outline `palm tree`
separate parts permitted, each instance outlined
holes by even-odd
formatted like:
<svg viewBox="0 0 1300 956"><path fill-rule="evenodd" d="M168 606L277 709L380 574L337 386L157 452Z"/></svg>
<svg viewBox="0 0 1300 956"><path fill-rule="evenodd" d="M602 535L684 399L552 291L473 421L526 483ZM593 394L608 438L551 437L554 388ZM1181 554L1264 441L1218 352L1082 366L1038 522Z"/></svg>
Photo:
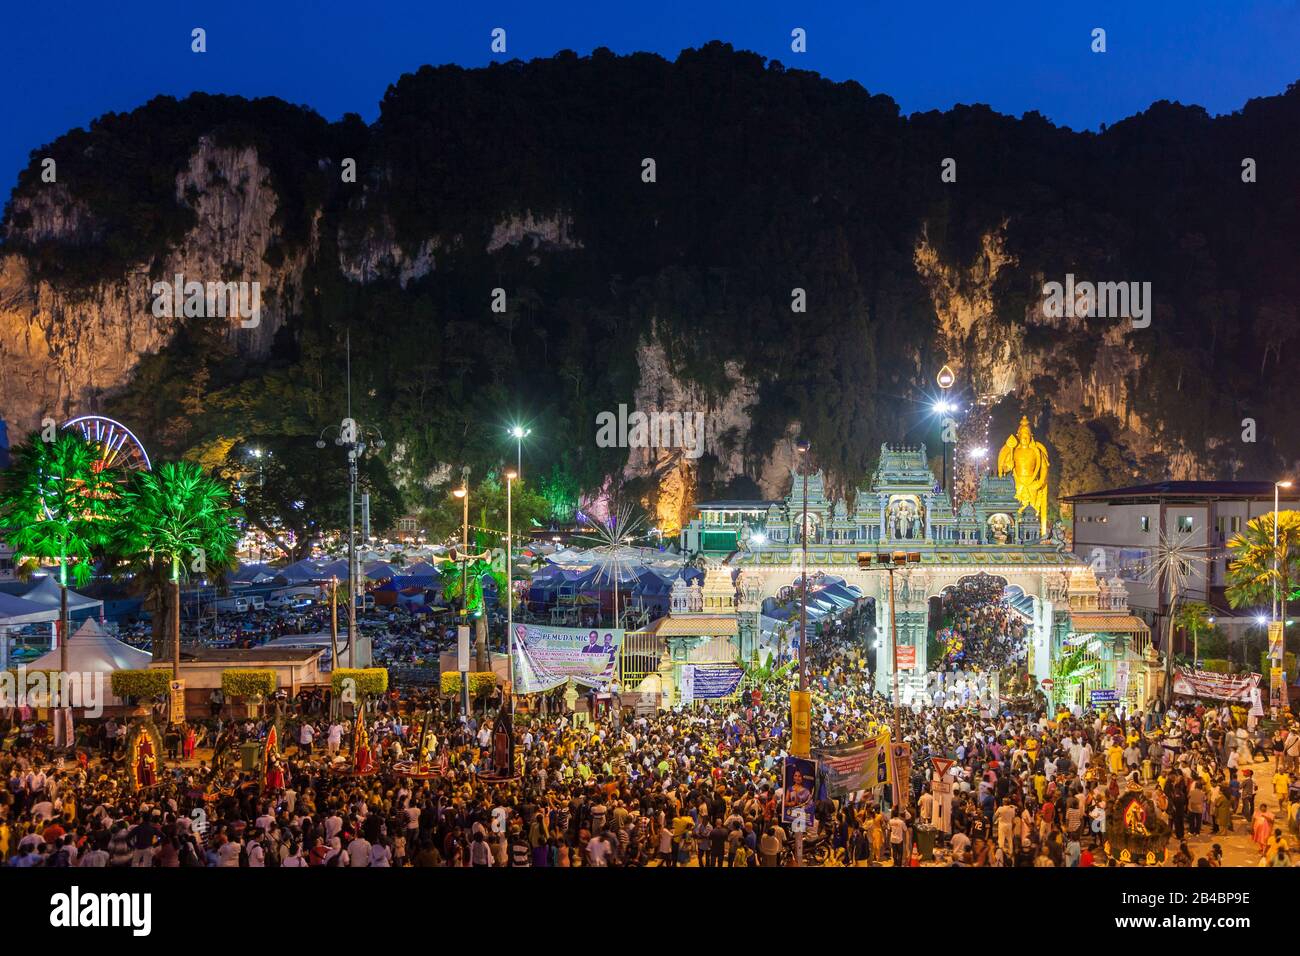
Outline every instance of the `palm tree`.
<svg viewBox="0 0 1300 956"><path fill-rule="evenodd" d="M1098 666L1095 660L1089 657L1089 646L1085 643L1070 650L1063 656L1056 660L1051 672L1052 684L1052 696L1057 702L1072 699L1076 688L1085 681L1096 674Z"/></svg>
<svg viewBox="0 0 1300 956"><path fill-rule="evenodd" d="M1200 602L1185 602L1179 607L1175 620L1175 626L1191 633L1193 640L1193 667L1198 666L1199 656L1199 643L1198 638L1200 630L1208 630L1212 625L1212 610L1207 604Z"/></svg>
<svg viewBox="0 0 1300 956"><path fill-rule="evenodd" d="M1246 532L1232 536L1227 545L1232 558L1228 561L1226 597L1233 608L1261 606L1272 602L1275 586L1281 602L1281 620L1286 622L1288 601L1300 571L1300 511L1283 511L1277 514L1277 548L1273 544L1275 513L1270 512L1248 522Z"/></svg>
<svg viewBox="0 0 1300 956"><path fill-rule="evenodd" d="M180 579L188 567L216 570L231 561L238 536L236 524L237 512L229 506L230 494L226 486L209 476L196 463L183 462L159 464L153 471L135 473L123 494L124 512L115 536L115 543L121 553L170 564L172 603L172 633L173 679L178 679L180 647Z"/></svg>
<svg viewBox="0 0 1300 956"><path fill-rule="evenodd" d="M101 468L101 449L77 433L65 432L46 442L36 432L13 451L13 461L0 486L0 528L19 561L57 560L59 568L60 599L59 638L61 672L68 671L67 642L69 630L67 596L69 576L80 585L90 580L92 558L104 547L118 511L119 497L113 473Z"/></svg>

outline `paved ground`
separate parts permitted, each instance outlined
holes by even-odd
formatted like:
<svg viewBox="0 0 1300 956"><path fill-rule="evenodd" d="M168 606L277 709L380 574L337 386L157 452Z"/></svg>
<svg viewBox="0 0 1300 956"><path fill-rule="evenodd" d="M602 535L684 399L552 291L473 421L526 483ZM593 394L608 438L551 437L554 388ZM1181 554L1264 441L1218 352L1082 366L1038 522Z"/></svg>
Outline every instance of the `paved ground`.
<svg viewBox="0 0 1300 956"><path fill-rule="evenodd" d="M1251 821L1234 814L1232 821L1232 832L1213 834L1209 825L1203 825L1200 836L1187 835L1188 847L1195 859L1208 854L1213 844L1218 843L1223 850L1224 866L1256 866L1260 858L1259 851L1251 839ZM1257 786L1256 806L1265 802L1271 811L1277 814L1278 802L1273 793L1273 770L1274 762L1271 758L1266 761L1262 759L1246 768L1253 770ZM1170 847L1176 851L1178 845L1174 842ZM1281 825L1285 833L1286 827Z"/></svg>

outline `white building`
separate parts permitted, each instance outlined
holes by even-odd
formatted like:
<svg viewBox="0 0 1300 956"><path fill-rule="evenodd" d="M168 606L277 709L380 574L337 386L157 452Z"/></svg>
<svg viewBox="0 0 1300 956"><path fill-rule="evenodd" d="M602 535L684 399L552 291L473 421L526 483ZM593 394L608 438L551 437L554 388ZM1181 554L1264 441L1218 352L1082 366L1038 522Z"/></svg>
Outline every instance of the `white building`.
<svg viewBox="0 0 1300 956"><path fill-rule="evenodd" d="M1073 506L1073 552L1090 563L1101 576L1117 575L1126 585L1130 610L1151 625L1153 634L1163 635L1168 601L1147 572L1151 555L1162 533L1173 535L1193 547L1207 547L1207 560L1193 562L1182 599L1207 603L1232 641L1255 619L1247 609L1231 609L1223 593L1226 585L1227 540L1246 529L1247 522L1274 510L1274 486L1271 482L1225 481L1171 481L1074 495L1061 500ZM1300 505L1300 494L1294 489L1280 489L1280 507L1291 510Z"/></svg>

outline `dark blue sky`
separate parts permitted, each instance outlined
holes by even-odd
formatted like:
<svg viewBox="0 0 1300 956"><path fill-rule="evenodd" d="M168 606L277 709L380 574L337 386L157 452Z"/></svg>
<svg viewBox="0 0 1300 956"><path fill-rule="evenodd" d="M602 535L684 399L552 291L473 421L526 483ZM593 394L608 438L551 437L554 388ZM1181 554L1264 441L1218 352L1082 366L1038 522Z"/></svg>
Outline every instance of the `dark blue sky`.
<svg viewBox="0 0 1300 956"><path fill-rule="evenodd" d="M1253 97L1278 93L1300 77L1300 0L1126 0L1084 3L1067 0L836 2L666 0L571 2L357 2L273 0L216 3L139 0L49 3L9 4L0 27L0 75L6 95L0 128L0 196L7 196L30 151L107 111L129 110L160 93L183 96L193 91L276 96L312 107L331 120L351 110L372 121L386 85L422 64L453 62L472 67L490 62L489 33L497 25L508 30L508 58L535 58L567 48L584 54L602 45L621 53L647 49L672 58L681 50L716 38L837 80L855 79L871 91L891 95L906 113L979 102L1013 115L1036 109L1057 123L1081 130L1116 121L1162 98L1203 105L1213 113L1231 112ZM207 29L208 53L190 53L190 30L197 25ZM798 56L789 50L794 26L808 30L808 52ZM1090 53L1090 31L1106 28L1108 53Z"/></svg>

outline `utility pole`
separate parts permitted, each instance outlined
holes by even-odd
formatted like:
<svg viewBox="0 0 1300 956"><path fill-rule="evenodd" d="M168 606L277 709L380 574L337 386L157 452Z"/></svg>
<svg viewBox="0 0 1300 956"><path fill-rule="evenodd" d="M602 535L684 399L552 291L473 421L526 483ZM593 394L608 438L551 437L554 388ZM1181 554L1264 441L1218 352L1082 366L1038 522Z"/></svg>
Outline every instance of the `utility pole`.
<svg viewBox="0 0 1300 956"><path fill-rule="evenodd" d="M807 599L808 587L807 572L808 534L808 453L810 445L806 439L800 439L796 445L801 460L803 501L801 540L801 584L799 654L799 691L806 692L808 688L806 668L806 655Z"/></svg>
<svg viewBox="0 0 1300 956"><path fill-rule="evenodd" d="M507 481L506 550L506 575L507 633L506 649L510 663L512 709L514 698L513 680L514 676L513 599L512 548L512 490L513 482L518 476L518 471L507 470L504 475Z"/></svg>
<svg viewBox="0 0 1300 956"><path fill-rule="evenodd" d="M462 595L460 621L457 631L457 645L458 661L461 678L461 700L462 712L468 720L469 713L469 690L468 653L464 646L468 638L468 595L469 583L467 577L468 537L468 476L471 470L467 465L462 467L462 487L453 491L454 496L461 499L463 503L463 514L461 560L461 583Z"/></svg>

